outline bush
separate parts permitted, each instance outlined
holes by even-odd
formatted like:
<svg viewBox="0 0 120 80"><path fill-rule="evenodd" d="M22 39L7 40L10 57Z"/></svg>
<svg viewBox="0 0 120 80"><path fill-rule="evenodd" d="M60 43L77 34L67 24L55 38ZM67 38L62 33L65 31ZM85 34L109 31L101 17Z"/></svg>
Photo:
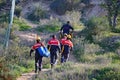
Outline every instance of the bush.
<svg viewBox="0 0 120 80"><path fill-rule="evenodd" d="M64 16L63 18L66 22L69 21L70 21L71 25L73 26L75 30L82 30L84 28L84 24L83 26L82 22L80 22L81 17L81 13L78 11L67 11Z"/></svg>
<svg viewBox="0 0 120 80"><path fill-rule="evenodd" d="M43 25L38 26L36 29L37 30L41 32L56 32L60 30L61 22L58 21L58 19L55 19L51 20Z"/></svg>
<svg viewBox="0 0 120 80"><path fill-rule="evenodd" d="M35 7L35 10L32 11L32 13L28 14L27 18L32 21L37 21L38 23L40 19L48 18L47 17L47 13L39 7Z"/></svg>
<svg viewBox="0 0 120 80"><path fill-rule="evenodd" d="M120 78L120 72L117 70L113 68L105 67L107 68L103 68L99 70L94 70L93 73L89 76L91 77L90 80L119 80Z"/></svg>
<svg viewBox="0 0 120 80"><path fill-rule="evenodd" d="M94 37L92 36L97 34L97 29L96 31L97 28L95 23L91 20L87 21L85 24L86 28L85 28L81 31L81 35L85 37L85 40L87 40L91 43L94 42L93 38Z"/></svg>
<svg viewBox="0 0 120 80"><path fill-rule="evenodd" d="M83 56L85 52L85 48L84 44L85 46L84 42L84 38L75 38L74 41L74 46L75 44L74 49L74 53L76 54L74 54L76 58L78 61L83 61L81 59Z"/></svg>
<svg viewBox="0 0 120 80"><path fill-rule="evenodd" d="M24 20L19 19L16 17L15 16L13 23L14 27L12 28L18 30L23 31L27 30L31 28L31 26L27 25L24 21Z"/></svg>
<svg viewBox="0 0 120 80"><path fill-rule="evenodd" d="M5 52L1 54L4 54L4 55L0 57L0 78L1 80L1 75L4 80L15 80L16 77L20 76L20 74L31 71L34 69L34 61L29 58L29 49L28 47L24 47L19 45L14 42L15 43L10 45L8 51L7 49L6 55Z"/></svg>
<svg viewBox="0 0 120 80"><path fill-rule="evenodd" d="M73 63L69 62L66 63L61 66L58 66L55 70L58 72L66 72L75 68L74 67L73 65L72 67Z"/></svg>
<svg viewBox="0 0 120 80"><path fill-rule="evenodd" d="M44 26L40 26L36 29L40 32L54 32L59 31L60 27L59 29L59 26L53 25L42 25Z"/></svg>
<svg viewBox="0 0 120 80"><path fill-rule="evenodd" d="M11 74L10 73L10 68L6 65L8 64L6 60L3 56L0 55L0 80L15 80L15 77ZM3 52L2 54L4 54ZM2 52L2 51L1 50L1 52Z"/></svg>
<svg viewBox="0 0 120 80"><path fill-rule="evenodd" d="M20 17L22 9L20 6L16 6L15 9L15 10L14 14L18 17Z"/></svg>
<svg viewBox="0 0 120 80"><path fill-rule="evenodd" d="M119 36L117 37L118 36L115 36L111 37L106 37L106 38L101 40L99 43L100 46L106 51L114 51L114 53L117 49L118 47L119 49L120 45L119 41L120 37Z"/></svg>
<svg viewBox="0 0 120 80"><path fill-rule="evenodd" d="M4 24L2 23L7 22L8 22L9 16L10 15L6 12L1 12L0 17L0 23Z"/></svg>
<svg viewBox="0 0 120 80"><path fill-rule="evenodd" d="M83 23L84 23L86 27L80 32L81 35L79 36L84 36L86 40L88 40L91 44L93 42L97 43L101 37L102 35L102 38L105 34L100 35L102 34L100 33L107 31L105 32L110 32L110 27L108 26L108 22L106 18L107 17L100 17L102 18L94 17L89 20L88 21L84 20L83 19Z"/></svg>

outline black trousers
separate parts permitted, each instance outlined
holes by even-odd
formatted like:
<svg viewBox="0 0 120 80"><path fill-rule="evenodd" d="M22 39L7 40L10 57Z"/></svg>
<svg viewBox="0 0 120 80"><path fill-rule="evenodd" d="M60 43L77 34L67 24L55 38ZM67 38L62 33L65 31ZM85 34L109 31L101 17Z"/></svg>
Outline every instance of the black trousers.
<svg viewBox="0 0 120 80"><path fill-rule="evenodd" d="M51 52L50 55L51 64L55 64L56 61L58 57L57 52Z"/></svg>
<svg viewBox="0 0 120 80"><path fill-rule="evenodd" d="M35 71L37 71L37 62L39 66L39 70L43 69L42 68L42 60L43 56L37 55L35 55Z"/></svg>
<svg viewBox="0 0 120 80"><path fill-rule="evenodd" d="M69 57L69 53L67 53L63 52L61 55L61 63L62 63L67 61Z"/></svg>

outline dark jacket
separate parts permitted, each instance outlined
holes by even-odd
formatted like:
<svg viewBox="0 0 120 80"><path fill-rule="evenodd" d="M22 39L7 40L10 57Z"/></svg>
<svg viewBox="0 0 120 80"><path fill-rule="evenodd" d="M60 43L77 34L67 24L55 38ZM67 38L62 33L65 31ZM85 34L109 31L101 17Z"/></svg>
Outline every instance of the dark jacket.
<svg viewBox="0 0 120 80"><path fill-rule="evenodd" d="M65 33L69 34L71 29L73 32L73 27L72 26L68 24L64 24L61 28L60 31L64 30L63 31L63 35Z"/></svg>

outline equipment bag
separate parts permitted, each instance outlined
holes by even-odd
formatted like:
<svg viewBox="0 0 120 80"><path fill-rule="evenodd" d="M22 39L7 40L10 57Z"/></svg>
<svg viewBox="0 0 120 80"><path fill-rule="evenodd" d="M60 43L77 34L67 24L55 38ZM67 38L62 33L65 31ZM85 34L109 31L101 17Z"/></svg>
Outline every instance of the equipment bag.
<svg viewBox="0 0 120 80"><path fill-rule="evenodd" d="M48 49L45 47L40 47L36 49L38 50L38 51L41 56L46 57L50 57L50 53Z"/></svg>

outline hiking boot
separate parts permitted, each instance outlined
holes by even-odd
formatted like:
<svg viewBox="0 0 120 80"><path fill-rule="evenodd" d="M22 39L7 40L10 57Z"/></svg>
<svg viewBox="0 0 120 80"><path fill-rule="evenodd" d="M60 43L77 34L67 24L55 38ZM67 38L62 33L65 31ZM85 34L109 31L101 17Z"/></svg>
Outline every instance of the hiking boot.
<svg viewBox="0 0 120 80"><path fill-rule="evenodd" d="M56 60L54 64L57 64L58 60Z"/></svg>
<svg viewBox="0 0 120 80"><path fill-rule="evenodd" d="M41 71L41 68L39 68L39 71Z"/></svg>
<svg viewBox="0 0 120 80"><path fill-rule="evenodd" d="M51 69L53 69L54 65L55 64L51 64Z"/></svg>
<svg viewBox="0 0 120 80"><path fill-rule="evenodd" d="M35 73L37 73L37 70L35 70Z"/></svg>

